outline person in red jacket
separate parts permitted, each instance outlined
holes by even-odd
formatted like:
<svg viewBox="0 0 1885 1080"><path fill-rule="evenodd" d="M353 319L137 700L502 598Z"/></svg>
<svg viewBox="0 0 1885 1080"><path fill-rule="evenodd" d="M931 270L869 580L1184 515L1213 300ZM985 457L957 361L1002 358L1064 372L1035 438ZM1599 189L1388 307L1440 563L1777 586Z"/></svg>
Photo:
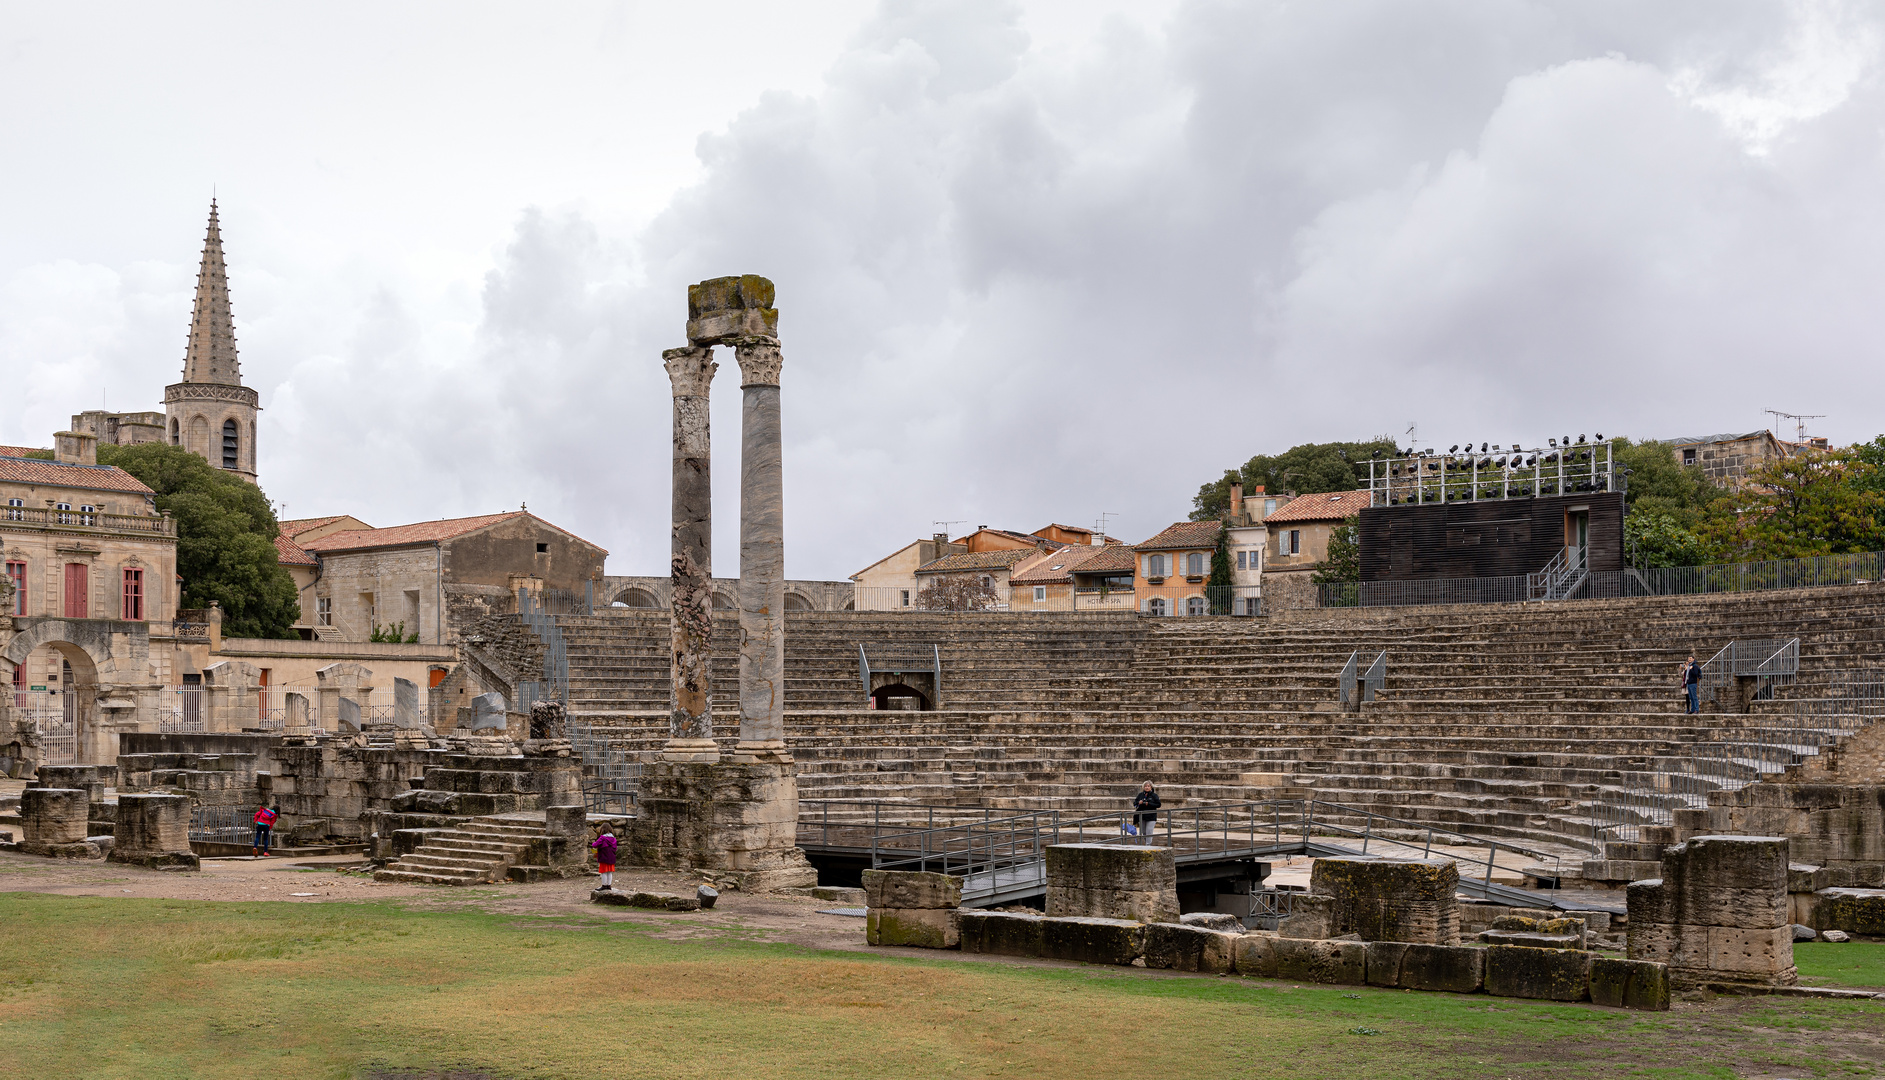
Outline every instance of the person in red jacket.
<svg viewBox="0 0 1885 1080"><path fill-rule="evenodd" d="M267 857L272 834L272 829L278 817L277 812L264 802L258 808L253 818L254 832L252 851L254 857Z"/></svg>
<svg viewBox="0 0 1885 1080"><path fill-rule="evenodd" d="M599 888L612 890L612 880L618 844L617 839L608 827L604 827L600 835L590 842L588 846L596 850L601 881Z"/></svg>

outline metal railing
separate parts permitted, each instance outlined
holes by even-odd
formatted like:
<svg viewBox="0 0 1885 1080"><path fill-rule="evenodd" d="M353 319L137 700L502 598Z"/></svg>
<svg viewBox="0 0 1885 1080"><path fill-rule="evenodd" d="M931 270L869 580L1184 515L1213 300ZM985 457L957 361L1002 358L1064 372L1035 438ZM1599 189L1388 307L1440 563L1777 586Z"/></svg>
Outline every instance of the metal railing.
<svg viewBox="0 0 1885 1080"><path fill-rule="evenodd" d="M247 845L254 839L253 806L197 806L192 808L187 837L192 841L213 842Z"/></svg>
<svg viewBox="0 0 1885 1080"><path fill-rule="evenodd" d="M943 678L939 647L936 643L904 645L867 645L860 642L858 649L861 688L866 699L872 696L871 678L874 673L890 672L893 676L905 674L926 674L931 676L934 699L930 703L932 708L941 706Z"/></svg>
<svg viewBox="0 0 1885 1080"><path fill-rule="evenodd" d="M1386 649L1379 651L1365 671L1361 670L1359 665L1363 654L1360 649L1352 652L1340 674L1340 703L1345 706L1374 701L1377 695L1385 686L1386 667L1385 663Z"/></svg>
<svg viewBox="0 0 1885 1080"><path fill-rule="evenodd" d="M634 813L642 769L640 757L632 752L613 749L605 736L598 734L592 722L571 720L568 727L571 744L583 763L582 791L587 812L627 815Z"/></svg>
<svg viewBox="0 0 1885 1080"><path fill-rule="evenodd" d="M1749 592L1868 583L1885 579L1885 552L1866 553L1688 567L1634 568L1616 571L1590 571L1581 583L1568 590L1562 599L1605 599ZM1517 576L1354 582L1318 586L1318 607L1333 607L1519 603L1539 598L1531 590L1532 575Z"/></svg>
<svg viewBox="0 0 1885 1080"><path fill-rule="evenodd" d="M872 868L925 870L965 877L964 899L987 903L1044 891L1046 848L1067 843L1133 844L1151 842L1172 848L1178 864L1243 861L1289 853L1433 858L1436 846L1453 849L1440 854L1460 864L1462 892L1537 905L1539 894L1492 882L1500 851L1550 861L1552 857L1515 845L1316 799L1277 799L1161 810L1160 827L1148 838L1127 833L1135 811L1074 815L1055 810L1030 811L998 818L985 810L982 820L935 822L939 808L945 818L958 810L909 804L836 800L802 800L798 836L801 845L843 849L870 856Z"/></svg>
<svg viewBox="0 0 1885 1080"><path fill-rule="evenodd" d="M1521 449L1515 445L1509 449L1487 446L1475 453L1469 443L1462 453L1456 448L1443 454L1428 450L1406 457L1367 461L1368 475L1360 484L1371 506L1407 505L1524 498L1617 490L1611 443L1600 441L1589 444L1580 435L1578 443Z"/></svg>
<svg viewBox="0 0 1885 1080"><path fill-rule="evenodd" d="M1720 702L1724 691L1732 688L1738 692L1740 678L1755 679L1752 700L1767 700L1773 697L1775 687L1793 683L1799 670L1800 640L1796 637L1787 639L1737 639L1728 643L1703 665L1700 698Z"/></svg>
<svg viewBox="0 0 1885 1080"><path fill-rule="evenodd" d="M518 709L527 712L532 701L552 699L567 703L569 690L569 663L566 641L553 616L547 613L529 591L521 588L517 590L518 612L526 626L544 644L543 677L540 681L520 682L517 687Z"/></svg>
<svg viewBox="0 0 1885 1080"><path fill-rule="evenodd" d="M1585 548L1566 546L1541 571L1526 575L1528 598L1542 600L1562 600L1573 596L1589 575L1587 552Z"/></svg>

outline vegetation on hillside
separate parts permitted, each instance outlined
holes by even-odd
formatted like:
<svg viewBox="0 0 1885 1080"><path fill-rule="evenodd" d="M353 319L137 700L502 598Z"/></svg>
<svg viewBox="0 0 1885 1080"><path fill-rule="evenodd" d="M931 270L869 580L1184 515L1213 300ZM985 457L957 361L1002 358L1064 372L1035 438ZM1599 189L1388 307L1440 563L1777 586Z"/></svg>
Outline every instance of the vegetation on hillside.
<svg viewBox="0 0 1885 1080"><path fill-rule="evenodd" d="M1366 478L1365 464L1377 451L1387 456L1399 453L1392 439L1379 438L1363 442L1339 442L1300 444L1278 455L1255 455L1237 469L1227 469L1219 479L1202 485L1194 498L1190 521L1216 520L1229 514L1230 485L1241 480L1247 497L1252 497L1260 486L1271 496L1286 491L1305 494L1355 489L1358 478Z"/></svg>
<svg viewBox="0 0 1885 1080"><path fill-rule="evenodd" d="M156 491L155 505L176 520L178 533L177 571L182 580L181 608L203 608L214 600L223 610L223 634L233 637L288 638L299 613L297 593L288 571L279 565L274 540L280 529L262 489L231 472L212 467L200 454L160 442L124 447L101 443L97 450L99 464L122 468Z"/></svg>

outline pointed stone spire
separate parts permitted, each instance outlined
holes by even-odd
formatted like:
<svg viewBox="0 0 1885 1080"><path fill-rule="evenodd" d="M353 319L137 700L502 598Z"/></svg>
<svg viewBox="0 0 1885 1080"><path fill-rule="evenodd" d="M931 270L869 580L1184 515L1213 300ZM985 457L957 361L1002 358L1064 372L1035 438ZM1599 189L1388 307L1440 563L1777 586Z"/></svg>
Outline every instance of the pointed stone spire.
<svg viewBox="0 0 1885 1080"><path fill-rule="evenodd" d="M183 383L241 385L241 380L216 202L212 199L206 239L202 254L183 375Z"/></svg>

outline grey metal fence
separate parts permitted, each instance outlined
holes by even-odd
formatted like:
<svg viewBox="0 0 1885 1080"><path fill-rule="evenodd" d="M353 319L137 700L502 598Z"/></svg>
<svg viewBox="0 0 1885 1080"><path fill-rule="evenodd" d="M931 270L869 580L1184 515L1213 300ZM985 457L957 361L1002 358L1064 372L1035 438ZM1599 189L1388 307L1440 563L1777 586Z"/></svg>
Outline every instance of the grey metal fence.
<svg viewBox="0 0 1885 1080"><path fill-rule="evenodd" d="M253 808L244 806L198 806L192 809L188 832L189 840L238 844L248 844L254 839Z"/></svg>
<svg viewBox="0 0 1885 1080"><path fill-rule="evenodd" d="M1318 586L1319 607L1416 606L1446 604L1500 604L1542 599L1604 599L1744 592L1863 583L1885 579L1885 552L1689 567L1640 568L1551 575L1548 582L1544 573L1495 577L1336 583Z"/></svg>
<svg viewBox="0 0 1885 1080"><path fill-rule="evenodd" d="M599 734L592 723L572 720L569 725L571 744L583 762L582 790L586 809L591 813L632 814L635 806L643 766L635 753L611 748L606 736Z"/></svg>
<svg viewBox="0 0 1885 1080"><path fill-rule="evenodd" d="M1340 675L1340 703L1346 705L1372 702L1385 685L1385 662L1386 650L1380 650L1365 670L1360 667L1363 656L1362 650L1355 650L1349 657Z"/></svg>
<svg viewBox="0 0 1885 1080"><path fill-rule="evenodd" d="M519 615L530 630L545 646L542 680L520 683L518 687L519 709L528 712L530 700L553 699L568 703L569 665L566 641L554 618L527 590L519 589L517 593Z"/></svg>

